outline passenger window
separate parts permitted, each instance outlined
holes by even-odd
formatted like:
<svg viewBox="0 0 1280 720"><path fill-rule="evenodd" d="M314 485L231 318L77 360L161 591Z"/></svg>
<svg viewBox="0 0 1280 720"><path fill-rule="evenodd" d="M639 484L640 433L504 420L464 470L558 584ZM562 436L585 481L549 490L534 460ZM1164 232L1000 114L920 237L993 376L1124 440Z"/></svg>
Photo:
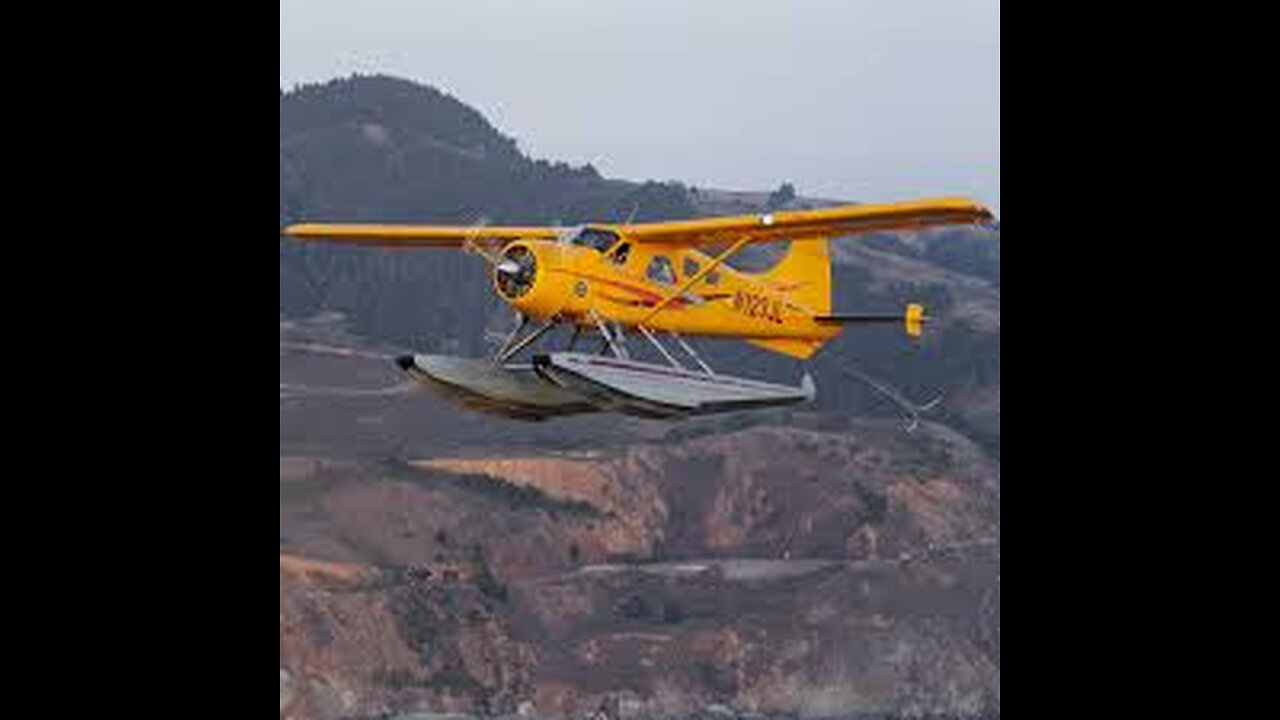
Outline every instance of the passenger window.
<svg viewBox="0 0 1280 720"><path fill-rule="evenodd" d="M676 278L674 269L669 259L664 256L655 256L648 267L646 274L649 279L664 284L675 284Z"/></svg>
<svg viewBox="0 0 1280 720"><path fill-rule="evenodd" d="M683 266L684 276L687 278L691 278L697 274L700 270L700 264L694 259L686 257L683 261Z"/></svg>
<svg viewBox="0 0 1280 720"><path fill-rule="evenodd" d="M720 280L720 276L719 272L714 270L705 275L704 281L709 285L714 285L718 284Z"/></svg>

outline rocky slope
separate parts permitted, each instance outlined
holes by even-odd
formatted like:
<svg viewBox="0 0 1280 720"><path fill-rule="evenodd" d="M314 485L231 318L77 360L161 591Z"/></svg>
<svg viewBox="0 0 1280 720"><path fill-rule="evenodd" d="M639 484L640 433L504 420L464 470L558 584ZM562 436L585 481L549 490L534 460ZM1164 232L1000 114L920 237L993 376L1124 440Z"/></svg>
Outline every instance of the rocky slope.
<svg viewBox="0 0 1280 720"><path fill-rule="evenodd" d="M642 444L591 456L438 457L404 464L321 463L282 459L281 561L282 711L302 718L421 709L573 715L604 707L620 714L686 715L714 703L742 712L826 715L865 711L970 713L999 710L999 471L972 443L936 425L907 438L895 424L859 423L840 433L763 427L669 444Z"/></svg>

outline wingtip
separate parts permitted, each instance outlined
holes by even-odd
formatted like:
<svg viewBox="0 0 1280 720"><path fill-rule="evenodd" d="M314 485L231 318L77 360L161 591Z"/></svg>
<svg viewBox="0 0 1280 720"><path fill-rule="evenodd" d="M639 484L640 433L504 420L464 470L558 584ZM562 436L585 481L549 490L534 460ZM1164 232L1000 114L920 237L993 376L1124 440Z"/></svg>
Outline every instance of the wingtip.
<svg viewBox="0 0 1280 720"><path fill-rule="evenodd" d="M331 229L323 225L319 225L310 223L296 223L285 226L282 230L282 236L288 237L299 240L309 240L324 239L330 236Z"/></svg>

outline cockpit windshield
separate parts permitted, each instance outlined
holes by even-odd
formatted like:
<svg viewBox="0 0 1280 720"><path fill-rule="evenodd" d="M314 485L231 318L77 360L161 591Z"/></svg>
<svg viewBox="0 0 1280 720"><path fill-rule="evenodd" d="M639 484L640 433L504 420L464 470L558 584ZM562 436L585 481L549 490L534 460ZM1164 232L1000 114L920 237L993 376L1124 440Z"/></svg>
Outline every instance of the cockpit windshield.
<svg viewBox="0 0 1280 720"><path fill-rule="evenodd" d="M570 244L591 247L599 252L603 252L613 246L619 238L617 234L611 231L599 228L584 227L569 239Z"/></svg>

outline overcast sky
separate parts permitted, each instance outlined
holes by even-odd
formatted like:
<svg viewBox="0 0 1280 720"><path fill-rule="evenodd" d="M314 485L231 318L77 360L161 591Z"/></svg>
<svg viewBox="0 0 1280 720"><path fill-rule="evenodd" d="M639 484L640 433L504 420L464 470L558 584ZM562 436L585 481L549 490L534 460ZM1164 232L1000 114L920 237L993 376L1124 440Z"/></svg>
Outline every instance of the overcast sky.
<svg viewBox="0 0 1280 720"><path fill-rule="evenodd" d="M732 189L770 189L790 180L801 194L872 202L940 195L966 195L1000 207L1000 0L465 0L280 0L280 80L282 87L360 73L386 73L434 85L474 107L533 157L593 164L605 175L635 180L677 180L699 186Z"/></svg>

